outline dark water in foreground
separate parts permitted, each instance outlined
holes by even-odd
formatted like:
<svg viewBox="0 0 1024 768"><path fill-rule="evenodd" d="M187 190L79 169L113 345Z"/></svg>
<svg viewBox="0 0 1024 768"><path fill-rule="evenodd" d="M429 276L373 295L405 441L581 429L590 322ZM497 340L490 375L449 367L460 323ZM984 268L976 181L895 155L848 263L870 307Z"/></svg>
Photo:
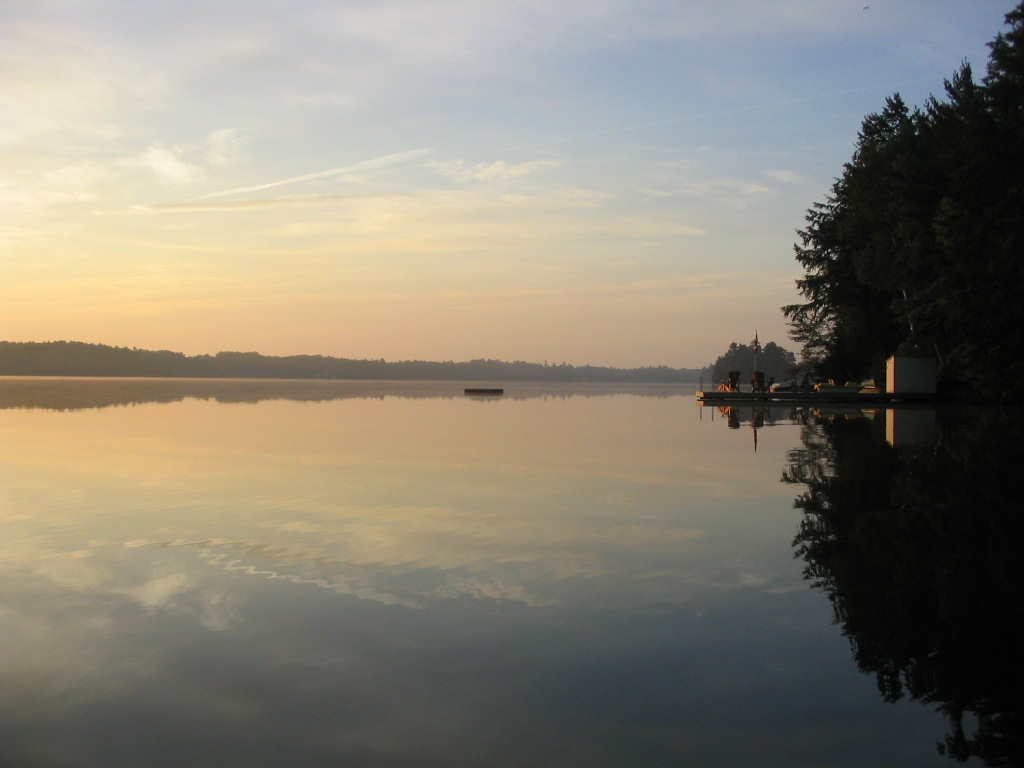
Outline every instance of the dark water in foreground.
<svg viewBox="0 0 1024 768"><path fill-rule="evenodd" d="M27 766L952 766L949 753L982 753L970 762L1013 765L1021 673L1015 619L1019 618L1021 526L1013 495L1021 449L1002 434L1016 416L978 411L887 420L885 413L826 416L785 411L727 414L696 406L692 392L670 387L507 385L503 399L468 398L459 384L0 380L0 765Z"/></svg>

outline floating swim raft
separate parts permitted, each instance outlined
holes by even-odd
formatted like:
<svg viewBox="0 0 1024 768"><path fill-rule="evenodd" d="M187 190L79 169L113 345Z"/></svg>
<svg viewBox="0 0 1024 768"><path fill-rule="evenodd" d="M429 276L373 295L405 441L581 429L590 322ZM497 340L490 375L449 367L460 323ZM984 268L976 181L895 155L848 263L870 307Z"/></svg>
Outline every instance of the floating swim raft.
<svg viewBox="0 0 1024 768"><path fill-rule="evenodd" d="M475 396L499 396L503 395L504 391L502 388L464 388L464 395Z"/></svg>

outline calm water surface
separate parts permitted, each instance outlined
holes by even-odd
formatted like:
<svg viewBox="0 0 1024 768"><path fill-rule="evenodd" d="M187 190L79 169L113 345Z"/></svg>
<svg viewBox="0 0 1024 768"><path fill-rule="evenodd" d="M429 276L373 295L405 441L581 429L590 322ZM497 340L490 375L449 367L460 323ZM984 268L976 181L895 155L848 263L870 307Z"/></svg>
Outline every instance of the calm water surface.
<svg viewBox="0 0 1024 768"><path fill-rule="evenodd" d="M811 587L804 570L824 567L808 546L808 505L793 507L812 482L830 477L828 434L788 411L739 415L739 422L695 403L692 389L507 385L504 398L465 398L460 384L0 380L0 753L3 766L914 766L953 764L936 749L948 733L947 717L909 696L887 703L837 615L835 590Z"/></svg>

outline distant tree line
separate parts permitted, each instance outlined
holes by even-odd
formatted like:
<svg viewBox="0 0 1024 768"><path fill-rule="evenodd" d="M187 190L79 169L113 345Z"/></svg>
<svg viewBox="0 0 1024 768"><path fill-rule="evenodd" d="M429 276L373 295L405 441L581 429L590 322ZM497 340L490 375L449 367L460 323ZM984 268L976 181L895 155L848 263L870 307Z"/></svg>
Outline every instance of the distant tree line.
<svg viewBox="0 0 1024 768"><path fill-rule="evenodd" d="M0 342L0 375L17 376L179 377L220 378L402 380L428 380L665 383L696 382L700 375L699 369L677 369L661 366L624 369L583 365L535 363L477 359L465 362L398 361L337 358L318 355L268 356L253 352L220 352L214 355L187 356L179 352L148 350L69 341L43 342Z"/></svg>
<svg viewBox="0 0 1024 768"><path fill-rule="evenodd" d="M1024 187L1024 9L1023 2L1005 17L1010 29L991 42L987 74L979 84L966 62L945 87L946 101L932 97L923 108L910 111L898 94L888 99L882 112L865 117L853 154L825 201L810 208L795 254L805 273L796 284L805 301L784 307L793 339L803 344L802 356L822 376L838 380L871 377L882 380L886 358L894 354L927 355L937 358L941 387L949 393L966 392L987 397L1020 396L1024 389Z"/></svg>

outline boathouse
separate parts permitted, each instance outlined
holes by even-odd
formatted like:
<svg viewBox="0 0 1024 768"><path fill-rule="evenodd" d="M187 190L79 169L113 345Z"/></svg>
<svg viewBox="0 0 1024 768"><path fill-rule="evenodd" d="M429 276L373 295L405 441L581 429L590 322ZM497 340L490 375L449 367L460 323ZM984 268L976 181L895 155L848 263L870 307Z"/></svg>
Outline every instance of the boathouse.
<svg viewBox="0 0 1024 768"><path fill-rule="evenodd" d="M936 359L931 357L899 356L892 356L886 360L886 392L890 394L936 394Z"/></svg>

